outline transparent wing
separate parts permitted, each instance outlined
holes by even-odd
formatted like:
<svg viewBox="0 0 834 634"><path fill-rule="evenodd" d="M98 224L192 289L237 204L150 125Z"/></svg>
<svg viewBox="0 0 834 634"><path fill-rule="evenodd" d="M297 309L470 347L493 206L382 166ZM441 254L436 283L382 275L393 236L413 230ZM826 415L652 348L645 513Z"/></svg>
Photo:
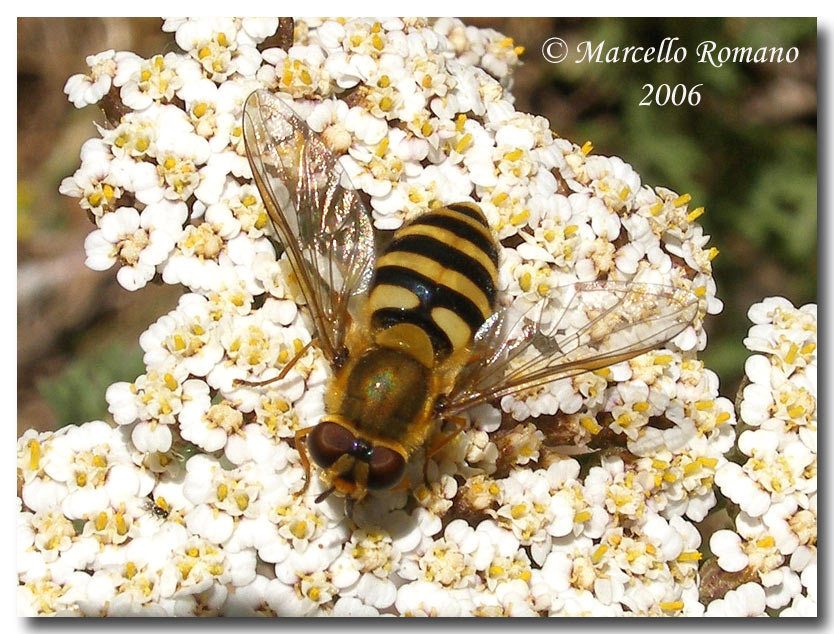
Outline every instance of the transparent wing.
<svg viewBox="0 0 834 634"><path fill-rule="evenodd" d="M444 404L444 412L453 414L479 403L542 385L555 380L602 368L632 358L662 345L681 333L695 318L698 308L698 298L687 291L659 285L605 281L575 284L555 290L550 297L523 311L511 307L495 313L476 333L471 361L464 369Z"/></svg>
<svg viewBox="0 0 834 634"><path fill-rule="evenodd" d="M332 152L283 99L267 91L256 91L248 97L244 107L243 124L244 140L254 179L279 238L285 248L294 273L310 310L321 348L331 362L342 349L353 300L366 291L372 275L375 254L373 228L366 208Z"/></svg>

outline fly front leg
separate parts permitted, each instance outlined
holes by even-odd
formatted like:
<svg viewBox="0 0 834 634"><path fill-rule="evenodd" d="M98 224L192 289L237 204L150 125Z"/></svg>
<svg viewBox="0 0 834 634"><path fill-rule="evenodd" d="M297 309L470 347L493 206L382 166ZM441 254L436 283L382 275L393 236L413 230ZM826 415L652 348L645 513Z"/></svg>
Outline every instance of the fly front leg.
<svg viewBox="0 0 834 634"><path fill-rule="evenodd" d="M288 362L277 376L263 381L251 381L240 379L234 379L233 384L236 386L246 385L252 387L262 387L284 379L297 362L303 357L316 340L316 338L312 338L307 344L303 346L293 358Z"/></svg>
<svg viewBox="0 0 834 634"><path fill-rule="evenodd" d="M433 441L431 445L426 449L424 467L424 482L428 485L427 471L430 459L438 453L461 433L466 426L467 422L466 418L459 416L450 416L444 420L452 424L455 428L451 433L438 435Z"/></svg>
<svg viewBox="0 0 834 634"><path fill-rule="evenodd" d="M308 427L297 430L294 439L294 445L299 454L300 459L305 472L305 481L303 487L297 494L299 497L304 494L310 484L311 474L311 465L307 451L306 444L303 440L317 425L313 425Z"/></svg>

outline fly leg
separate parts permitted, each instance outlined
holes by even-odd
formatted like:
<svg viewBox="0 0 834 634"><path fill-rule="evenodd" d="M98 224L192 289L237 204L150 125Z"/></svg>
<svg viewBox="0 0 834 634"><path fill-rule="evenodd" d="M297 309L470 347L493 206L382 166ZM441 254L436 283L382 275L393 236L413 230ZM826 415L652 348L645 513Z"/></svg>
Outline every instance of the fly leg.
<svg viewBox="0 0 834 634"><path fill-rule="evenodd" d="M426 450L423 474L425 483L428 484L427 472L430 458L439 453L442 449L459 435L464 429L467 423L466 418L459 416L450 416L444 420L452 424L455 428L452 432L444 435L439 435Z"/></svg>
<svg viewBox="0 0 834 634"><path fill-rule="evenodd" d="M303 440L317 425L313 425L296 431L294 439L294 445L299 454L300 459L305 472L305 482L302 488L297 494L299 497L304 494L310 483L311 475L311 467L309 458L307 452L306 444Z"/></svg>
<svg viewBox="0 0 834 634"><path fill-rule="evenodd" d="M251 381L240 379L234 379L233 383L236 387L241 385L245 385L253 387L261 387L282 380L294 366L304 355L314 343L317 339L313 338L305 345L299 351L284 367L276 377L262 381Z"/></svg>

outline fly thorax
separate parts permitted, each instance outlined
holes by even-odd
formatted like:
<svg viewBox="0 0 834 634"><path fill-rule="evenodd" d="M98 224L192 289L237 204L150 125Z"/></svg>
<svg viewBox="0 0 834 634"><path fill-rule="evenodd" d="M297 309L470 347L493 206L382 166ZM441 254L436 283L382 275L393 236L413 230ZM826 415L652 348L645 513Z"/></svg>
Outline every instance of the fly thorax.
<svg viewBox="0 0 834 634"><path fill-rule="evenodd" d="M408 426L420 417L425 410L429 383L429 369L403 351L384 348L373 348L360 357L348 371L344 397L338 412L360 429L381 437L398 441Z"/></svg>

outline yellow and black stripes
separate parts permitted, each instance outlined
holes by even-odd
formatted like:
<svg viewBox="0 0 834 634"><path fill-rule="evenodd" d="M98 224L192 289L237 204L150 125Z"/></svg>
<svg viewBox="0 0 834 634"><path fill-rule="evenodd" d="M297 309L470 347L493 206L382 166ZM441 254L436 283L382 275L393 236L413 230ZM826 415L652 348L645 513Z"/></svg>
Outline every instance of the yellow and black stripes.
<svg viewBox="0 0 834 634"><path fill-rule="evenodd" d="M480 209L472 203L458 203L426 213L396 232L392 241L378 259L370 296L372 327L379 332L401 323L413 324L425 332L432 346L435 358L442 359L470 342L475 332L495 310L498 257L498 248Z"/></svg>

